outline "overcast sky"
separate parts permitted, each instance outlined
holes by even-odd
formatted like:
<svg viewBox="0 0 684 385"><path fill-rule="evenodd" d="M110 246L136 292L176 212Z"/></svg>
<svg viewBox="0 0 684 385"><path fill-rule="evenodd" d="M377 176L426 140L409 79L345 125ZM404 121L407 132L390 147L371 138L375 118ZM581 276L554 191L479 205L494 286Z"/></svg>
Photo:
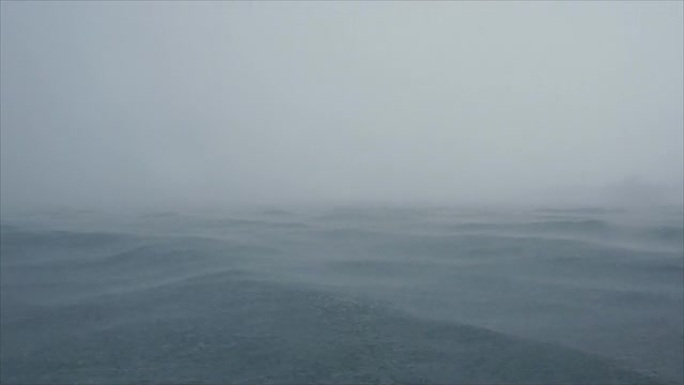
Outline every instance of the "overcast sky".
<svg viewBox="0 0 684 385"><path fill-rule="evenodd" d="M127 205L194 206L303 202L433 202L450 204L544 199L552 202L558 192L641 184L676 193L684 183L684 1L529 2L158 2L21 2L1 2L1 76L1 201L4 209L34 205L66 205L92 207Z"/></svg>

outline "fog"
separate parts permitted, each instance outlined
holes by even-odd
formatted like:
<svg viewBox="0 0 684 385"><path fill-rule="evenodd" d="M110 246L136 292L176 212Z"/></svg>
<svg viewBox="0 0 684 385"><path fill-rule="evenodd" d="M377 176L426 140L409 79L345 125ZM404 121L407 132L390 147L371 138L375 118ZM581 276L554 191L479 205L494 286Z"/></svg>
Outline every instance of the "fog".
<svg viewBox="0 0 684 385"><path fill-rule="evenodd" d="M1 2L1 10L1 196L2 209L41 207L200 207L305 203L465 204L536 203L596 204L600 202L681 204L684 177L684 2L621 2L25 2Z"/></svg>

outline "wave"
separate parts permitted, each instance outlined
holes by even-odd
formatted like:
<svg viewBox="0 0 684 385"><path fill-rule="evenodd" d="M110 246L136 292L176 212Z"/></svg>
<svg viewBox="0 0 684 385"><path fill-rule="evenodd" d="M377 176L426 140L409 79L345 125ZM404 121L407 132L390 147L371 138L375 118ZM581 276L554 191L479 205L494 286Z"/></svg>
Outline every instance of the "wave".
<svg viewBox="0 0 684 385"><path fill-rule="evenodd" d="M559 232L590 233L595 234L598 232L606 232L616 227L607 222L599 219L577 219L573 220L555 220L529 221L506 223L496 222L498 223L483 223L481 222L449 224L444 226L457 231L462 230L504 231L535 232Z"/></svg>
<svg viewBox="0 0 684 385"><path fill-rule="evenodd" d="M448 232L452 234L483 234L507 236L532 236L541 238L574 239L603 244L641 245L647 247L659 244L684 248L684 224L678 225L647 224L642 225L613 223L609 221L597 219L578 219L574 220L551 220L521 221L506 223L468 222L464 223L442 224L434 228L443 233Z"/></svg>
<svg viewBox="0 0 684 385"><path fill-rule="evenodd" d="M645 229L642 233L655 239L665 241L673 241L681 243L684 243L684 226L656 226Z"/></svg>
<svg viewBox="0 0 684 385"><path fill-rule="evenodd" d="M3 234L2 243L6 245L20 244L22 246L27 246L49 248L95 248L104 247L113 244L131 240L132 236L127 234L120 234L109 232L80 232L63 230L41 231L24 231L14 227Z"/></svg>
<svg viewBox="0 0 684 385"><path fill-rule="evenodd" d="M96 382L138 383L149 381L175 383L270 382L588 383L652 383L655 379L623 368L645 370L668 365L662 377L681 379L681 362L674 351L681 347L677 310L681 309L682 261L681 230L676 221L628 222L601 214L545 217L530 215L447 217L429 213L376 211L356 221L354 210L327 216L270 213L225 217L163 215L80 229L51 223L41 227L2 222L0 249L3 341L1 383ZM634 358L620 363L586 353L600 353L616 359L624 350ZM636 332L657 349L627 340ZM608 347L601 350L590 340L599 340ZM557 344L538 344L534 338Z"/></svg>
<svg viewBox="0 0 684 385"><path fill-rule="evenodd" d="M49 325L40 317L3 333L2 383L39 383L48 378L53 382L86 382L106 378L108 382L135 383L151 381L167 383L275 382L280 383L354 383L399 382L411 383L586 384L657 384L656 379L621 367L617 362L557 345L532 341L465 324L430 320L396 311L385 304L294 285L280 285L219 274L148 291L143 297L139 292L120 295L114 300L53 309Z"/></svg>

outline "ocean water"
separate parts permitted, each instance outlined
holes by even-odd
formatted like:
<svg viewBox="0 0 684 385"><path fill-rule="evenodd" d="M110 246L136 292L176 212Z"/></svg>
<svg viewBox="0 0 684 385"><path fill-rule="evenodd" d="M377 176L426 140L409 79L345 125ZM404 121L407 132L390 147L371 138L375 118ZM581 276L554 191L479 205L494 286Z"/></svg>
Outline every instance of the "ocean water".
<svg viewBox="0 0 684 385"><path fill-rule="evenodd" d="M684 214L681 208L626 210L593 208L581 209L496 209L339 207L322 209L123 213L106 214L82 211L2 214L0 248L0 383L5 384L61 384L378 383L515 384L684 384Z"/></svg>

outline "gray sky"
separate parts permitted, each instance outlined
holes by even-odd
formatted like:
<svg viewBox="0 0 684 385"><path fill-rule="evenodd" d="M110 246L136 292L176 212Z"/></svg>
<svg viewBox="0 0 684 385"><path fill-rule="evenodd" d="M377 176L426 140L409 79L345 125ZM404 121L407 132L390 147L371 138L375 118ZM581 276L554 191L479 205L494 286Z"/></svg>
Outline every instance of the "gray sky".
<svg viewBox="0 0 684 385"><path fill-rule="evenodd" d="M217 204L374 201L391 203L418 202L454 203L553 200L558 196L639 184L675 197L684 183L684 3L679 1L561 2L25 2L1 2L1 196L3 209L33 205L118 206L122 205L203 206Z"/></svg>

